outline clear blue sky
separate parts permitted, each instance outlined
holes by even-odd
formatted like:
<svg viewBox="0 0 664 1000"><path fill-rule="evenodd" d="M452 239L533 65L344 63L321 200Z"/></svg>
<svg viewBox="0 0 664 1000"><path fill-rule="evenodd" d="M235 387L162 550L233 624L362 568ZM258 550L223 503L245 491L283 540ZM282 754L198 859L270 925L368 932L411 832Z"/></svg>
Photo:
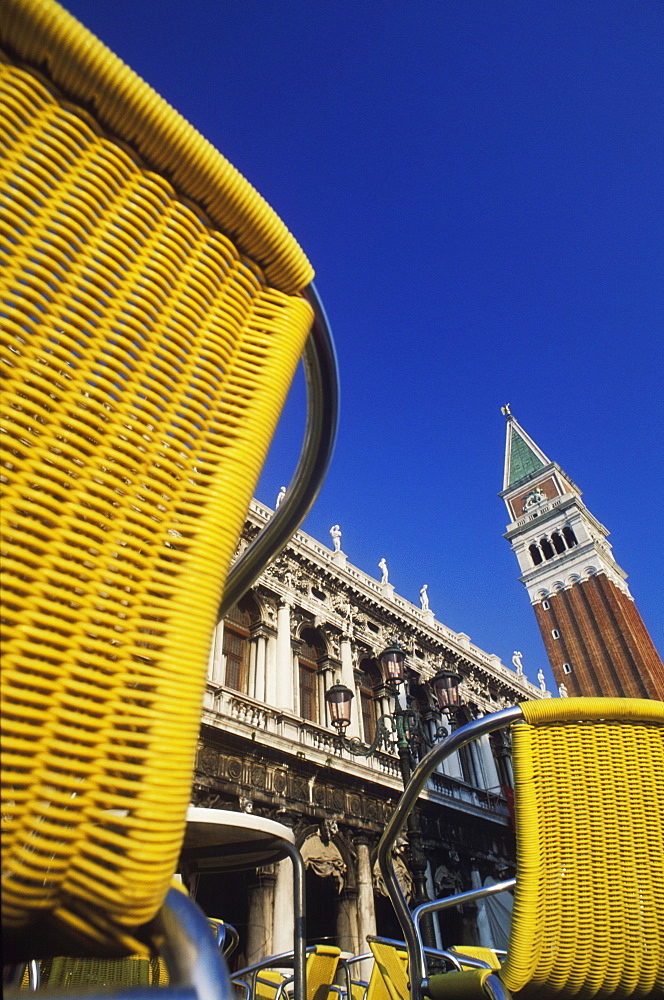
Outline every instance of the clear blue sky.
<svg viewBox="0 0 664 1000"><path fill-rule="evenodd" d="M431 607L442 621L508 662L518 648L531 680L547 659L504 532L507 514L500 499L505 424L499 408L505 402L539 446L581 486L588 507L610 530L614 551L659 650L664 649L662 479L664 267L663 210L664 4L650 0L536 0L352 0L71 0L69 8L203 132L256 185L296 235L312 261L337 343L342 386L341 429L331 472L305 529L326 544L330 525L341 524L343 551L361 569L378 576L377 561L385 555L396 591L416 603L421 583L428 583ZM302 430L302 389L295 391L257 495L270 506L292 472Z"/></svg>

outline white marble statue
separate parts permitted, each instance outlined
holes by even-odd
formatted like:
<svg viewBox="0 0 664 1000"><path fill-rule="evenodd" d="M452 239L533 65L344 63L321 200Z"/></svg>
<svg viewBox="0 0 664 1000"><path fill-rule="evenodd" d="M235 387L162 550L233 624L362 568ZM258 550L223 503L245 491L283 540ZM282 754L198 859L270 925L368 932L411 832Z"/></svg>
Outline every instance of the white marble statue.
<svg viewBox="0 0 664 1000"><path fill-rule="evenodd" d="M568 698L568 691L565 683L561 683L558 687L558 691L559 697L564 698Z"/></svg>
<svg viewBox="0 0 664 1000"><path fill-rule="evenodd" d="M384 556L380 561L378 565L381 570L382 575L381 578L381 583L385 584L388 583L388 568Z"/></svg>
<svg viewBox="0 0 664 1000"><path fill-rule="evenodd" d="M524 670L523 672L522 658L523 654L518 651L514 651L512 658L512 663L515 669L517 676L523 676Z"/></svg>
<svg viewBox="0 0 664 1000"><path fill-rule="evenodd" d="M333 525L330 529L330 534L333 540L333 544L334 552L338 552L341 551L341 541L342 533L339 524Z"/></svg>
<svg viewBox="0 0 664 1000"><path fill-rule="evenodd" d="M428 590L428 585L424 584L420 591L420 598L421 608L424 612L429 610L429 602L427 590Z"/></svg>
<svg viewBox="0 0 664 1000"><path fill-rule="evenodd" d="M542 669L540 668L537 673L537 677L539 684L540 690L546 691L545 675Z"/></svg>
<svg viewBox="0 0 664 1000"><path fill-rule="evenodd" d="M280 506L284 499L286 495L286 487L282 486L279 492L277 497L275 506L275 510Z"/></svg>

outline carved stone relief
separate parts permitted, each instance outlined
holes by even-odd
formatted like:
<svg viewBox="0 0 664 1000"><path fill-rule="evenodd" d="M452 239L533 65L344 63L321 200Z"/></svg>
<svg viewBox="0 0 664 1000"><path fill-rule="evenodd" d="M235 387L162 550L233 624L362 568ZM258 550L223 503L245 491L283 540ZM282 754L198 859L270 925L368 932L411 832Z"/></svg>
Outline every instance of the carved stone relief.
<svg viewBox="0 0 664 1000"><path fill-rule="evenodd" d="M219 771L219 754L213 749L209 747L201 747L198 753L198 769L207 776L213 777L218 775Z"/></svg>

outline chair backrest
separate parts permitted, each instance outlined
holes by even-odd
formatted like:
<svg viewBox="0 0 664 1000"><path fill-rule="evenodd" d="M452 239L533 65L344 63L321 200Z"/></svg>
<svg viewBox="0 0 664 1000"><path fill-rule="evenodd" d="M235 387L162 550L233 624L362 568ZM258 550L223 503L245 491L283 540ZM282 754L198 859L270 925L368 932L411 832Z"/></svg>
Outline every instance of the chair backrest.
<svg viewBox="0 0 664 1000"><path fill-rule="evenodd" d="M462 945L464 946L451 946L449 949L450 953L459 960L462 969L467 969L472 967L464 963L464 958L468 958L486 963L488 967L494 970L498 970L501 966L501 962L495 950L491 948L482 946Z"/></svg>
<svg viewBox="0 0 664 1000"><path fill-rule="evenodd" d="M328 1000L328 995L334 983L341 952L336 946L318 944L307 949L306 972L306 1000ZM283 995L285 987L292 987L293 977L277 969L264 968L258 973L252 995L257 1000L275 1000Z"/></svg>
<svg viewBox="0 0 664 1000"><path fill-rule="evenodd" d="M511 935L500 977L509 989L533 996L573 995L612 997L664 995L664 704L656 701L570 698L522 703L525 722L515 724L512 733L517 841L517 875Z"/></svg>
<svg viewBox="0 0 664 1000"><path fill-rule="evenodd" d="M368 936L367 940L374 957L376 966L380 973L385 988L391 1000L405 1000L409 994L408 955L405 947L389 940ZM380 997L381 991L376 982L374 989ZM373 974L369 986L373 984Z"/></svg>
<svg viewBox="0 0 664 1000"><path fill-rule="evenodd" d="M52 0L5 0L0 21L0 110L7 149L0 165L0 185L10 204L0 241L2 258L3 466L2 528L5 563L3 598L3 923L6 943L52 936L93 952L128 953L141 946L138 927L155 917L176 867L185 824L209 647L227 572L260 471L312 319L312 308L300 293L313 276L309 263L280 220L224 158L144 83Z"/></svg>
<svg viewBox="0 0 664 1000"><path fill-rule="evenodd" d="M329 989L334 983L340 956L340 949L335 946L321 945L314 945L313 951L308 955L306 968L307 1000L328 1000Z"/></svg>
<svg viewBox="0 0 664 1000"><path fill-rule="evenodd" d="M526 702L467 724L436 746L418 766L387 827L378 849L381 871L406 936L411 967L419 971L411 980L411 1000L420 1000L427 967L415 923L420 912L454 904L454 897L418 907L413 920L392 869L391 856L398 834L432 771L449 755L473 739L511 724L517 842L517 880L507 957L498 974L502 983L521 998L664 996L664 702L643 700L564 698ZM427 983L430 997L444 997L462 982L473 983L473 971L430 977Z"/></svg>

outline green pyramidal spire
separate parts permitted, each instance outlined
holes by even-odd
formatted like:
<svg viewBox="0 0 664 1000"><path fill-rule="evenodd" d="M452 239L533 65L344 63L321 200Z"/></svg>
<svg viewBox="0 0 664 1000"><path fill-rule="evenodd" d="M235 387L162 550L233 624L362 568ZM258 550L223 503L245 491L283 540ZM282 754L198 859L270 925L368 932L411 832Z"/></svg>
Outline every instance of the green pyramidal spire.
<svg viewBox="0 0 664 1000"><path fill-rule="evenodd" d="M512 485L545 465L538 457L513 425L511 431L511 446L510 479L508 485Z"/></svg>
<svg viewBox="0 0 664 1000"><path fill-rule="evenodd" d="M505 471L503 489L507 489L543 467L549 463L549 459L522 428L511 413L508 404L501 409L507 419L507 430L505 464Z"/></svg>

